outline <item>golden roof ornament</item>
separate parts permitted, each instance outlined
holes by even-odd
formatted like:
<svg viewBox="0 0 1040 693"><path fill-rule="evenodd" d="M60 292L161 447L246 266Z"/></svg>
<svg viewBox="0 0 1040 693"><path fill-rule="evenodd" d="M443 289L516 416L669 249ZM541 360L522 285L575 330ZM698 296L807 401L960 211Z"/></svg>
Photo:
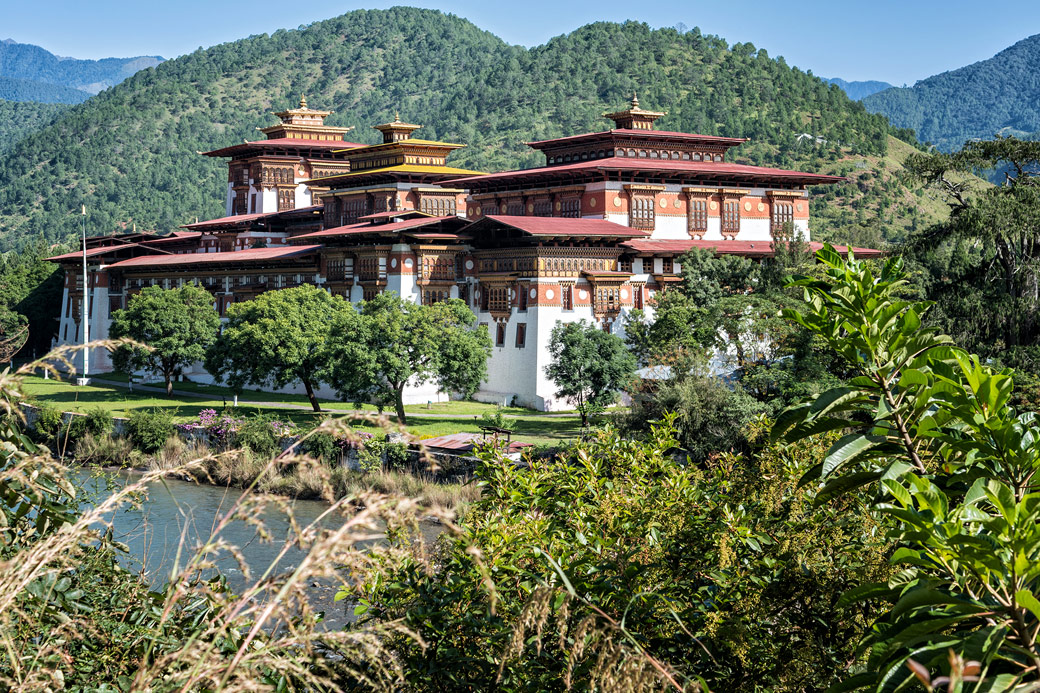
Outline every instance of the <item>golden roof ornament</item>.
<svg viewBox="0 0 1040 693"><path fill-rule="evenodd" d="M307 105L306 98L304 94L301 94L301 96L299 104L299 109L300 109L304 110L308 108Z"/></svg>
<svg viewBox="0 0 1040 693"><path fill-rule="evenodd" d="M637 95L634 91L629 108L625 110L611 113L604 113L603 116L614 121L616 129L630 129L653 130L653 124L655 120L666 115L666 112L657 112L641 109Z"/></svg>
<svg viewBox="0 0 1040 693"><path fill-rule="evenodd" d="M383 135L383 143L390 143L410 139L413 131L420 129L423 126L402 122L400 119L399 112L395 111L395 116L392 122L374 126L373 128L379 130Z"/></svg>

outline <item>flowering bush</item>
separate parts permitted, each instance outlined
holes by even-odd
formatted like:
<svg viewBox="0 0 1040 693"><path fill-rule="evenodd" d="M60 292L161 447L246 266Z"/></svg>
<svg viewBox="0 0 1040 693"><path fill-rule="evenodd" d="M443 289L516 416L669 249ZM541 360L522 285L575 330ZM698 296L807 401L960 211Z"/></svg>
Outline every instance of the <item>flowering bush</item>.
<svg viewBox="0 0 1040 693"><path fill-rule="evenodd" d="M221 447L230 447L234 445L244 445L256 452L275 454L279 451L277 444L281 439L296 435L299 431L294 423L281 421L260 413L248 419L235 417L228 409L220 413L211 408L200 411L196 421L178 425L179 429L187 432L203 430L207 433L211 444Z"/></svg>

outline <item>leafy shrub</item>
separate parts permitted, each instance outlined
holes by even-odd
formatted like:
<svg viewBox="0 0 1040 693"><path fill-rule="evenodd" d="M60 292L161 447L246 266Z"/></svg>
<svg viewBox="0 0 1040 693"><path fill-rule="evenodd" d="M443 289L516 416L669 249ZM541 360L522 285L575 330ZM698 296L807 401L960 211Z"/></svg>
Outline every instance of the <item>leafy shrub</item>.
<svg viewBox="0 0 1040 693"><path fill-rule="evenodd" d="M60 409L46 404L42 404L38 406L36 420L34 424L36 439L42 442L52 442L56 441L63 427L63 414Z"/></svg>
<svg viewBox="0 0 1040 693"><path fill-rule="evenodd" d="M404 443L385 442L383 452L387 467L390 469L399 469L405 467L408 462L408 446Z"/></svg>
<svg viewBox="0 0 1040 693"><path fill-rule="evenodd" d="M101 436L113 430L114 425L112 415L110 411L97 407L88 411L84 417L85 422L86 432L96 437Z"/></svg>
<svg viewBox="0 0 1040 693"><path fill-rule="evenodd" d="M324 432L314 432L307 436L302 442L300 446L301 450L315 459L319 460L331 465L337 463L342 450L342 448L337 440L332 434Z"/></svg>
<svg viewBox="0 0 1040 693"><path fill-rule="evenodd" d="M363 471L378 471L384 469L401 469L407 466L409 458L407 444L396 442L371 440L366 442L359 449L359 462Z"/></svg>
<svg viewBox="0 0 1040 693"><path fill-rule="evenodd" d="M244 419L235 436L235 446L247 448L258 457L265 459L271 458L281 452L280 437L274 425L277 421L272 416L258 413L254 416Z"/></svg>
<svg viewBox="0 0 1040 693"><path fill-rule="evenodd" d="M485 426L501 428L505 428L505 419L502 413L497 411L495 412L484 412L481 416L481 424Z"/></svg>
<svg viewBox="0 0 1040 693"><path fill-rule="evenodd" d="M174 431L172 415L168 410L157 408L149 410L139 409L132 412L126 427L128 437L136 448L146 453L154 453L160 450Z"/></svg>
<svg viewBox="0 0 1040 693"><path fill-rule="evenodd" d="M839 598L863 578L888 578L887 547L859 496L849 495L838 504L818 506L814 491L797 483L838 435L791 445L757 445L755 457L721 454L702 467L675 464L670 453L676 443L670 422L657 423L643 441L625 440L611 429L576 445L572 454L553 460L535 460L524 468L492 451L483 452L476 474L483 493L461 521L462 533L441 538L437 571L426 573L409 567L388 572L357 590L366 617L414 628L427 643L450 637L452 644L431 660L427 651L401 637L393 640L411 690L562 690L561 677L575 690L618 690L602 685L606 649L627 663L629 676L643 663L638 652L624 651L623 635L597 630L597 614L624 621L628 639L665 660L678 679L703 675L712 691L819 691L834 683L856 662L857 644L878 610L847 609ZM765 423L756 423L755 442L763 443ZM392 538L406 550L413 537ZM620 690L659 689L634 685Z"/></svg>
<svg viewBox="0 0 1040 693"><path fill-rule="evenodd" d="M748 446L745 430L750 422L768 408L738 387L731 388L716 377L692 373L673 380L651 384L648 389L633 396L633 405L628 413L619 415L618 423L622 428L632 433L646 432L651 422L659 419L667 412L674 412L676 416L677 437L681 446L694 461L702 461L714 453L730 451L744 452Z"/></svg>

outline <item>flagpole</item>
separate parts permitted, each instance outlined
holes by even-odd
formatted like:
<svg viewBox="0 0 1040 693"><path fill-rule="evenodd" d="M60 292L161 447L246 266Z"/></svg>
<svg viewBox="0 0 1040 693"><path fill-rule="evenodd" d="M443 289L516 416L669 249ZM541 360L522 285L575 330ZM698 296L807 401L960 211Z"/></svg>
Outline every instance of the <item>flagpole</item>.
<svg viewBox="0 0 1040 693"><path fill-rule="evenodd" d="M87 266L87 248L85 230L86 210L84 204L81 209L82 264L83 297L82 316L82 365L81 376L77 380L77 385L89 385L88 366L89 356L87 346L89 339L89 327L88 323L89 309L89 296Z"/></svg>

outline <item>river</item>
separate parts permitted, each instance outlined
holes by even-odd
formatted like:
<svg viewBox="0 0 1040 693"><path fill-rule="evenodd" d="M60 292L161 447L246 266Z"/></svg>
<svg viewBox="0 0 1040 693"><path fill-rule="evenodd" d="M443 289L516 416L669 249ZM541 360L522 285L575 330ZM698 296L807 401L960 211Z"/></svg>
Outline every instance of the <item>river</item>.
<svg viewBox="0 0 1040 693"><path fill-rule="evenodd" d="M162 587L168 580L183 538L185 547L192 548L208 538L219 517L223 516L242 493L241 489L194 483L173 479L149 484L146 498L139 509L126 505L107 519L112 523L114 538L130 547L125 565L136 572L141 572L154 588ZM261 573L276 559L284 544L279 538L289 536L290 525L287 515L273 506L262 516L273 541L262 542L254 527L239 521L231 523L221 534L222 539L239 548L253 575ZM346 604L334 602L337 584L312 584L310 590L314 607L325 611L327 627L338 627L354 618ZM107 481L83 469L75 469L72 475L85 491L87 499L104 494L108 483L120 485L138 480L139 474L130 471L106 475ZM330 507L322 501L290 500L297 524L306 525L319 518ZM231 589L240 590L244 585L244 579L236 561L228 555L217 562L219 572L226 576ZM291 570L304 555L299 549L291 549L279 563L280 571ZM432 542L442 529L436 523L422 523L423 541ZM331 513L322 523L328 527L337 520Z"/></svg>

